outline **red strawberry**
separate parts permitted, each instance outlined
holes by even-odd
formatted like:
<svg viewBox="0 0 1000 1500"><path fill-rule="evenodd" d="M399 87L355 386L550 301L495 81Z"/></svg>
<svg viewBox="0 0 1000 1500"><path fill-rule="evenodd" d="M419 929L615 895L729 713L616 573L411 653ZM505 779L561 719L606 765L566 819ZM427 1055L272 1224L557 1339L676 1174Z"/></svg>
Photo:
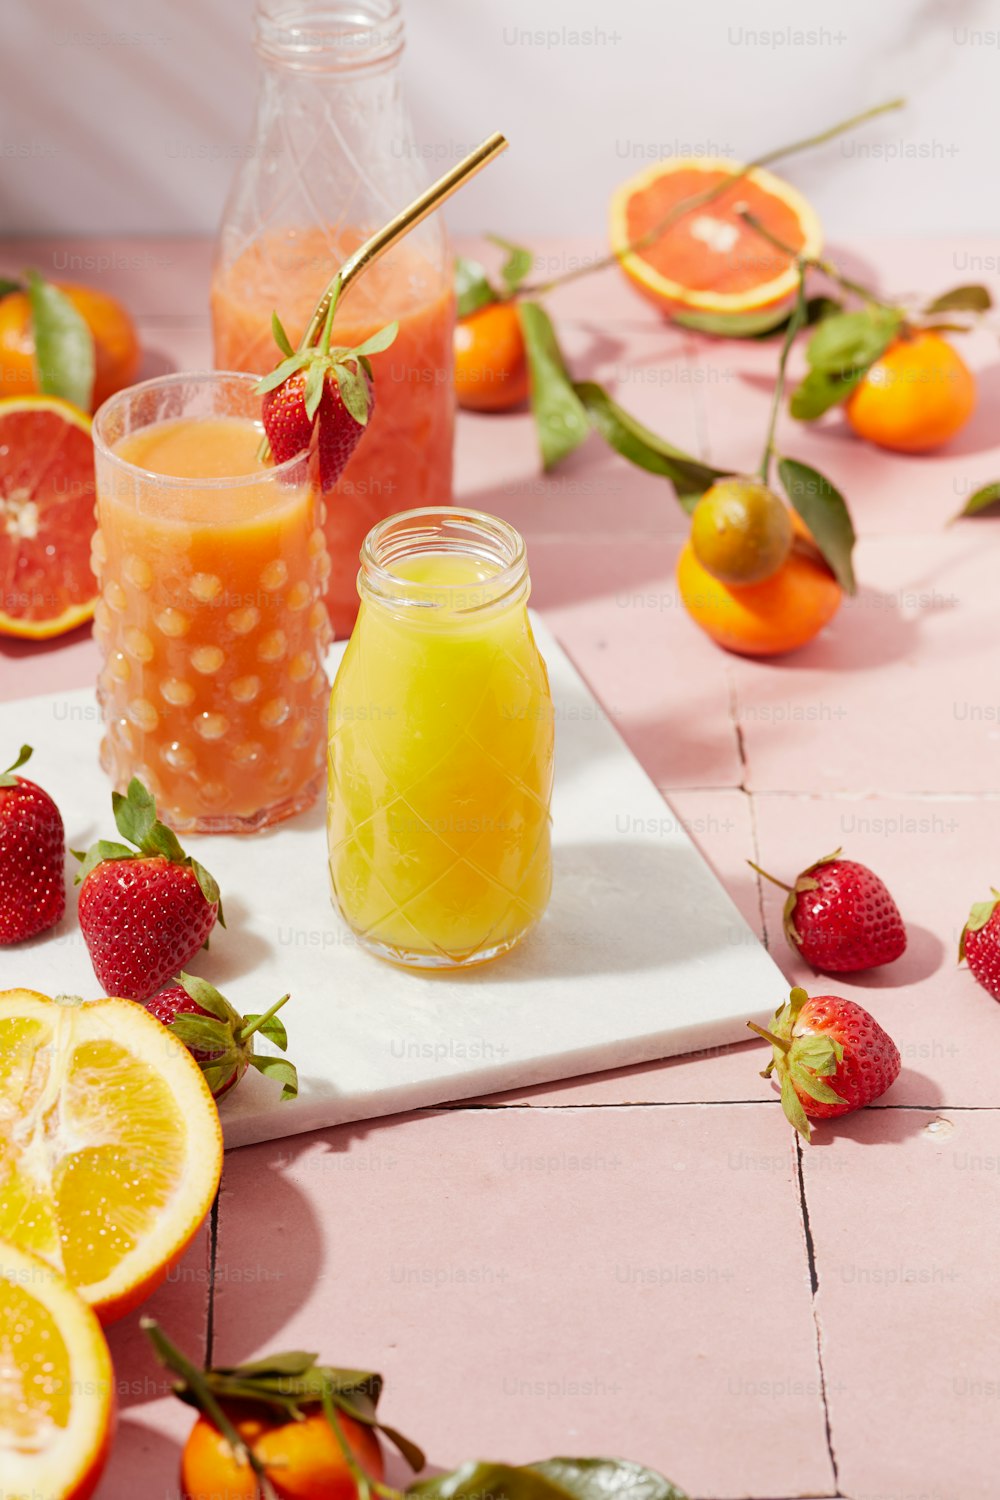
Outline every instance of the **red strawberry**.
<svg viewBox="0 0 1000 1500"><path fill-rule="evenodd" d="M321 490L326 494L335 485L364 432L374 408L374 386L369 356L390 346L399 326L394 322L354 348L331 347L332 322L339 294L338 280L318 344L294 351L276 313L271 320L275 339L285 358L255 389L262 397L262 421L274 461L281 463L312 447L315 432Z"/></svg>
<svg viewBox="0 0 1000 1500"><path fill-rule="evenodd" d="M0 775L0 946L16 943L49 929L62 918L65 908L65 834L60 813L51 797L33 782L13 774L34 752L25 744L13 765Z"/></svg>
<svg viewBox="0 0 1000 1500"><path fill-rule="evenodd" d="M277 1013L290 997L286 995L264 1014L242 1017L213 986L202 979L181 972L177 984L145 1000L145 1008L180 1038L199 1064L214 1097L219 1099L237 1085L251 1064L262 1074L276 1076L282 1084L282 1100L294 1097L298 1090L296 1068L288 1059L255 1054L253 1038L258 1033L266 1037L283 1051L287 1049L287 1034Z"/></svg>
<svg viewBox="0 0 1000 1500"><path fill-rule="evenodd" d="M116 824L123 837L136 847L101 840L85 854L72 851L83 862L78 874L80 923L98 980L107 994L142 1001L154 993L206 944L217 918L225 926L218 885L204 867L185 854L173 832L157 820L154 798L137 778L132 780L126 797L114 792L112 799Z"/></svg>
<svg viewBox="0 0 1000 1500"><path fill-rule="evenodd" d="M815 969L830 972L854 972L894 962L905 951L907 939L902 917L884 882L865 865L841 858L839 849L803 870L792 888L748 860L754 870L789 893L784 909L783 926L788 943Z"/></svg>
<svg viewBox="0 0 1000 1500"><path fill-rule="evenodd" d="M961 935L959 949L959 962L966 958L970 970L981 986L996 999L1000 1001L1000 892L993 888L991 900L974 904Z"/></svg>
<svg viewBox="0 0 1000 1500"><path fill-rule="evenodd" d="M768 1077L776 1070L785 1115L807 1141L810 1136L809 1118L831 1119L864 1107L885 1093L900 1073L901 1059L895 1043L868 1012L854 1002L830 994L809 998L802 988L793 988L788 1002L777 1009L770 1031L748 1021L749 1028L772 1043L773 1057L761 1076Z"/></svg>

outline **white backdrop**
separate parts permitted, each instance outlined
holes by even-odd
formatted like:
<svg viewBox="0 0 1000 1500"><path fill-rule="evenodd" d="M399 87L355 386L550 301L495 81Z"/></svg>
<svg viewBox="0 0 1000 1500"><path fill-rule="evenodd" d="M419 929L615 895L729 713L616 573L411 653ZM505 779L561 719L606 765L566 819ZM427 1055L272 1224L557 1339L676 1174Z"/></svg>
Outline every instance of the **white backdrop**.
<svg viewBox="0 0 1000 1500"><path fill-rule="evenodd" d="M796 163L789 173L813 198L831 235L1000 231L996 170L1000 145L1000 0L840 0L836 7L807 0L604 0L405 0L409 34L405 80L422 149L445 166L488 130L501 127L511 138L512 152L451 206L452 228L526 234L601 233L611 186L655 157L712 151L750 156L897 93L909 95L909 109ZM249 40L251 0L2 0L0 112L0 226L5 232L211 232L252 118L257 73Z"/></svg>

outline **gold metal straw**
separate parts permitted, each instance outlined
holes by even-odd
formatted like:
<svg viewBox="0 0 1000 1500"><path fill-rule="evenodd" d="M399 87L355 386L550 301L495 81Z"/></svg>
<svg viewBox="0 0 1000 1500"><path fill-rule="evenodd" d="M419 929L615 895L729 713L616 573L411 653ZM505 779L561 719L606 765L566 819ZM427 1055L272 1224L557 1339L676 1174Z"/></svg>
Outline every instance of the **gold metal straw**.
<svg viewBox="0 0 1000 1500"><path fill-rule="evenodd" d="M509 143L501 133L495 132L351 254L338 271L341 301L359 275L462 186L506 149ZM323 326L337 281L336 275L325 290L299 346L300 351L314 344Z"/></svg>

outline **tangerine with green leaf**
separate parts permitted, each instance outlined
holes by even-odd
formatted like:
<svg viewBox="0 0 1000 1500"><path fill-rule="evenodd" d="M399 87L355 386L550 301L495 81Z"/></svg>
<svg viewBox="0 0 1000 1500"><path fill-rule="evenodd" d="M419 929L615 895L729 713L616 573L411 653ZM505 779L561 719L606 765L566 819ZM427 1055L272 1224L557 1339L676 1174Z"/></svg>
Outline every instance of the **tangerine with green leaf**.
<svg viewBox="0 0 1000 1500"><path fill-rule="evenodd" d="M336 1434L321 1409L313 1409L301 1418L262 1416L260 1406L232 1407L226 1412L240 1438L260 1462L278 1500L357 1500L358 1486ZM226 1437L202 1414L189 1435L181 1458L181 1484L185 1500L258 1500L260 1493L259 1478L249 1463L239 1461ZM370 1479L383 1480L383 1461L378 1439L373 1431L342 1413L338 1419L347 1445Z"/></svg>
<svg viewBox="0 0 1000 1500"><path fill-rule="evenodd" d="M90 287L68 283L55 283L83 320L93 339L94 373L89 410L94 411L107 397L135 381L139 368L141 352L135 325L125 308L114 297ZM41 388L36 361L35 337L30 299L27 290L17 289L0 298L0 397L38 393Z"/></svg>
<svg viewBox="0 0 1000 1500"><path fill-rule="evenodd" d="M761 582L742 586L725 584L701 565L690 540L683 547L676 566L680 598L692 620L721 647L738 654L764 657L789 653L809 643L835 615L844 592L826 563L812 546L796 544L776 573Z"/></svg>
<svg viewBox="0 0 1000 1500"><path fill-rule="evenodd" d="M954 347L936 332L924 330L904 334L872 365L846 401L846 417L855 434L881 447L902 453L921 453L944 445L967 424L976 406L976 379Z"/></svg>
<svg viewBox="0 0 1000 1500"><path fill-rule="evenodd" d="M506 411L525 403L530 389L528 358L518 310L514 302L493 302L457 322L454 337L454 383L458 405L464 409L480 412Z"/></svg>
<svg viewBox="0 0 1000 1500"><path fill-rule="evenodd" d="M742 585L759 583L774 575L786 560L792 547L793 528L788 506L771 490L758 479L733 477L719 480L703 494L692 515L691 542L695 554L702 567L723 583Z"/></svg>

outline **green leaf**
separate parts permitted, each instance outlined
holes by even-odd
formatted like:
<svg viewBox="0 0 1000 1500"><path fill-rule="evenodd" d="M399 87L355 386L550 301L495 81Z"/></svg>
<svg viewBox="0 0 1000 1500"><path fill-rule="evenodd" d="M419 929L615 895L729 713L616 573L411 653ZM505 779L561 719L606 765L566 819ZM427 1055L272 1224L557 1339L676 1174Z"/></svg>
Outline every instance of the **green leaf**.
<svg viewBox="0 0 1000 1500"><path fill-rule="evenodd" d="M0 277L0 298L4 297L15 291L24 291L24 284L7 277Z"/></svg>
<svg viewBox="0 0 1000 1500"><path fill-rule="evenodd" d="M89 412L92 400L95 368L94 339L88 325L64 292L44 280L35 271L29 271L28 280L36 365L40 392L64 398Z"/></svg>
<svg viewBox="0 0 1000 1500"><path fill-rule="evenodd" d="M781 1075L781 1103L786 1117L803 1138L808 1142L811 1136L811 1126L787 1070L783 1069Z"/></svg>
<svg viewBox="0 0 1000 1500"><path fill-rule="evenodd" d="M281 1101L283 1102L298 1095L298 1077L296 1067L287 1059L255 1054L249 1061L262 1075L278 1080L282 1085Z"/></svg>
<svg viewBox="0 0 1000 1500"><path fill-rule="evenodd" d="M175 833L163 823L155 821L142 846L144 853L161 854L173 863L184 863L186 859L185 853Z"/></svg>
<svg viewBox="0 0 1000 1500"><path fill-rule="evenodd" d="M269 373L260 379L254 388L254 394L262 395L280 386L291 375L308 365L312 367L314 360L314 351L307 349L284 360Z"/></svg>
<svg viewBox="0 0 1000 1500"><path fill-rule="evenodd" d="M507 258L502 265L500 274L509 293L514 293L530 272L534 263L534 253L529 249L511 242L496 234L487 234L487 238L491 243L508 252Z"/></svg>
<svg viewBox="0 0 1000 1500"><path fill-rule="evenodd" d="M21 747L18 755L14 762L0 775L0 787L7 787L16 785L18 780L14 773L26 764L33 754L33 747L26 744Z"/></svg>
<svg viewBox="0 0 1000 1500"><path fill-rule="evenodd" d="M569 1494L580 1500L639 1500L688 1500L683 1492L655 1471L627 1460L555 1458L530 1465L532 1469L557 1483Z"/></svg>
<svg viewBox="0 0 1000 1500"><path fill-rule="evenodd" d="M352 370L339 362L334 368L339 390L345 407L356 422L363 427L367 425L370 412L370 393L364 377L357 369ZM309 409L309 402L307 397L307 412Z"/></svg>
<svg viewBox="0 0 1000 1500"><path fill-rule="evenodd" d="M846 374L837 374L819 370L810 371L791 394L789 401L789 412L795 419L808 422L816 420L832 407L844 401L865 376L868 367L860 367Z"/></svg>
<svg viewBox="0 0 1000 1500"><path fill-rule="evenodd" d="M530 1467L516 1468L505 1464L469 1461L453 1472L414 1482L405 1492L407 1496L420 1497L424 1500L487 1500L547 1500L566 1500L570 1492Z"/></svg>
<svg viewBox="0 0 1000 1500"><path fill-rule="evenodd" d="M532 407L545 470L549 471L578 447L590 433L587 414L570 378L550 317L539 304L531 302L518 303L518 312L530 368Z"/></svg>
<svg viewBox="0 0 1000 1500"><path fill-rule="evenodd" d="M136 851L128 846L111 841L102 840L97 842L84 854L77 851L71 851L77 859L82 861L80 869L76 872L75 883L80 884L98 864L108 860L127 859L131 860L137 857Z"/></svg>
<svg viewBox="0 0 1000 1500"><path fill-rule="evenodd" d="M798 1038L794 1041L791 1054L796 1062L822 1076L828 1076L834 1073L842 1059L843 1051L842 1045L830 1036L817 1034Z"/></svg>
<svg viewBox="0 0 1000 1500"><path fill-rule="evenodd" d="M856 591L852 555L855 542L855 532L846 501L834 485L816 470L793 459L780 458L777 465L780 481L793 507L808 528L819 550L845 592L852 596Z"/></svg>
<svg viewBox="0 0 1000 1500"><path fill-rule="evenodd" d="M325 390L326 366L322 358L313 358L309 364L306 375L304 387L304 397L306 413L310 421L314 420Z"/></svg>
<svg viewBox="0 0 1000 1500"><path fill-rule="evenodd" d="M519 1467L498 1463L471 1461L451 1473L412 1483L405 1494L427 1500L546 1500L686 1500L684 1494L655 1471L625 1460L556 1458L546 1461Z"/></svg>
<svg viewBox="0 0 1000 1500"><path fill-rule="evenodd" d="M994 481L982 487L970 496L962 510L958 514L959 518L977 515L989 509L1000 501L1000 481Z"/></svg>
<svg viewBox="0 0 1000 1500"><path fill-rule="evenodd" d="M221 1366L213 1367L214 1374L244 1377L255 1377L259 1375L300 1376L317 1365L319 1354L300 1351L287 1351L269 1355L257 1360L234 1366Z"/></svg>
<svg viewBox="0 0 1000 1500"><path fill-rule="evenodd" d="M459 319L467 317L482 307L499 300L497 294L490 282L484 267L477 261L457 256L454 267L454 283L456 298L456 314Z"/></svg>
<svg viewBox="0 0 1000 1500"><path fill-rule="evenodd" d="M819 1102L830 1104L836 1104L845 1102L821 1076L807 1068L791 1063L789 1067L789 1075L795 1086Z"/></svg>
<svg viewBox="0 0 1000 1500"><path fill-rule="evenodd" d="M259 1034L283 1051L287 1050L288 1041L286 1029L279 1015L273 1015L258 1026L262 1013L249 1013L243 1017L243 1027L253 1029L255 1034Z"/></svg>
<svg viewBox="0 0 1000 1500"><path fill-rule="evenodd" d="M990 309L993 304L990 292L985 286L978 284L970 284L957 287L937 297L927 304L923 310L927 314L951 311L966 311L981 312Z"/></svg>
<svg viewBox="0 0 1000 1500"><path fill-rule="evenodd" d="M153 796L138 778L132 778L125 796L116 791L112 793L112 807L117 828L123 837L145 852L145 847L156 821L156 806Z"/></svg>
<svg viewBox="0 0 1000 1500"><path fill-rule="evenodd" d="M348 352L359 358L381 352L390 347L397 337L399 325L398 321L394 321L375 333Z"/></svg>
<svg viewBox="0 0 1000 1500"><path fill-rule="evenodd" d="M231 1028L222 1021L182 1012L176 1015L170 1023L169 1028L188 1048L208 1054L214 1064L220 1065L223 1059L230 1058L230 1071L235 1062L235 1056Z"/></svg>
<svg viewBox="0 0 1000 1500"><path fill-rule="evenodd" d="M832 315L819 323L806 348L806 357L811 368L835 374L851 373L859 366L868 367L881 356L898 332L903 316L893 310L875 307Z"/></svg>
<svg viewBox="0 0 1000 1500"><path fill-rule="evenodd" d="M294 357L296 352L282 324L277 312L273 310L271 324L273 337L280 351L287 357Z"/></svg>
<svg viewBox="0 0 1000 1500"><path fill-rule="evenodd" d="M231 1023L238 1020L238 1014L230 1004L212 984L202 978L182 972L178 977L184 991L203 1008L222 1021Z"/></svg>
<svg viewBox="0 0 1000 1500"><path fill-rule="evenodd" d="M790 315L786 305L742 313L709 312L692 309L680 309L670 314L670 321L698 332L720 337L733 338L749 338L772 332L787 325Z"/></svg>
<svg viewBox="0 0 1000 1500"><path fill-rule="evenodd" d="M192 858L188 863L206 900L211 905L218 904L217 920L221 926L225 926L220 890L217 882L202 864Z"/></svg>
<svg viewBox="0 0 1000 1500"><path fill-rule="evenodd" d="M671 480L681 503L690 508L715 481L729 472L701 462L665 441L630 415L609 397L602 387L593 382L579 382L574 388L594 427L615 451L638 467Z"/></svg>

